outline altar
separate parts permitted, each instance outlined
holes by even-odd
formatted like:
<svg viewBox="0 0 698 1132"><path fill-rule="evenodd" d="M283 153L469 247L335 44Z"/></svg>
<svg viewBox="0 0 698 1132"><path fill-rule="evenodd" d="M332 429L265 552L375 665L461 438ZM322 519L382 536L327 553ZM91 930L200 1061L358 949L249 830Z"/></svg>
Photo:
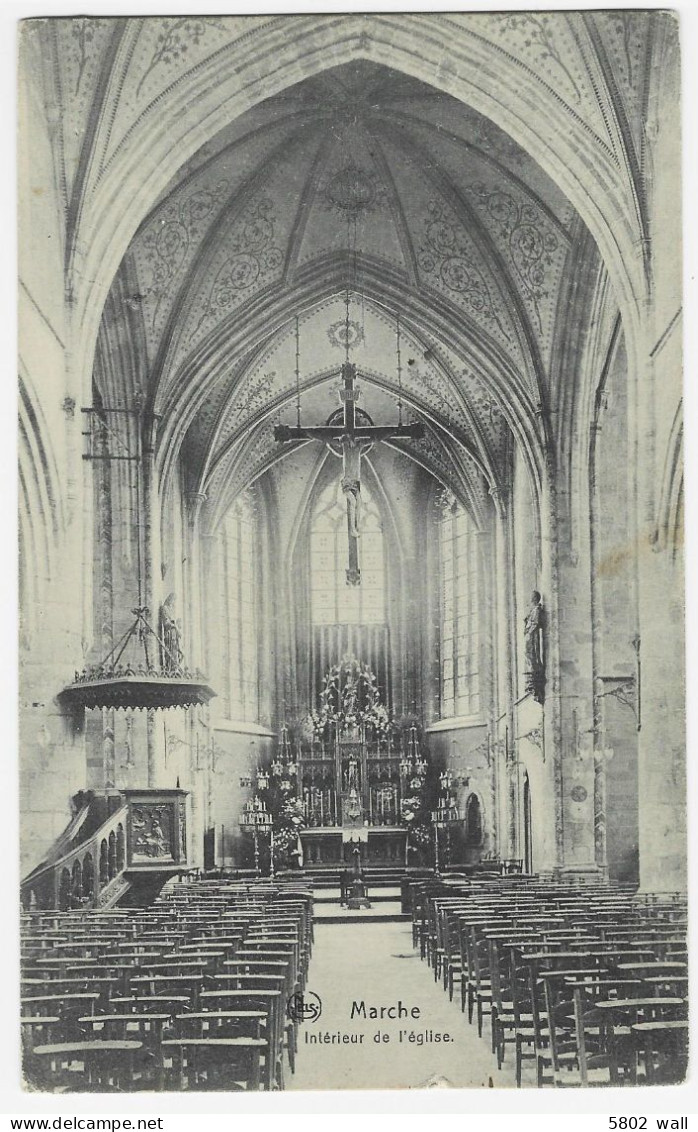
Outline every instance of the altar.
<svg viewBox="0 0 698 1132"><path fill-rule="evenodd" d="M387 712L379 703L373 673L358 661L349 658L328 673L312 742L296 748L298 794L304 824L300 836L305 866L340 865L351 861L353 848L358 845L363 864L403 866L407 863L407 829L420 804L427 761L421 755L416 726L400 731L393 727Z"/></svg>
<svg viewBox="0 0 698 1132"><path fill-rule="evenodd" d="M262 867L268 837L271 870L286 867L301 855L304 867L343 867L352 862L354 850L358 848L362 865L405 868L416 828L421 836L428 811L427 762L416 723L412 720L397 725L381 701L375 676L367 665L349 656L331 668L325 677L320 707L299 723L282 726L276 752L268 766L259 766L254 777L240 782L256 791L247 802L240 824L245 833L253 833L255 869Z"/></svg>
<svg viewBox="0 0 698 1132"><path fill-rule="evenodd" d="M359 847L362 864L380 866L402 866L406 865L407 841L407 830L400 826L367 827L358 831L355 827L326 826L302 830L300 836L303 852L303 867L345 865L351 863L353 848Z"/></svg>

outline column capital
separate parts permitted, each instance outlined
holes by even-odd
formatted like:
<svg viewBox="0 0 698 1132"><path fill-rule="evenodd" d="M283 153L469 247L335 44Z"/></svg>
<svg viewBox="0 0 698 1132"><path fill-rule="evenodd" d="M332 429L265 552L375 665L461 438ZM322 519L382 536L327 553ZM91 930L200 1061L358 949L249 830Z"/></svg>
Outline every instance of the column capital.
<svg viewBox="0 0 698 1132"><path fill-rule="evenodd" d="M208 497L205 493L197 491L184 491L183 496L186 503L189 517L192 524L195 524L199 518L202 506L207 502Z"/></svg>
<svg viewBox="0 0 698 1132"><path fill-rule="evenodd" d="M505 490L498 485L490 483L487 486L488 493L492 500L496 512L499 517L503 516L505 511L507 498Z"/></svg>

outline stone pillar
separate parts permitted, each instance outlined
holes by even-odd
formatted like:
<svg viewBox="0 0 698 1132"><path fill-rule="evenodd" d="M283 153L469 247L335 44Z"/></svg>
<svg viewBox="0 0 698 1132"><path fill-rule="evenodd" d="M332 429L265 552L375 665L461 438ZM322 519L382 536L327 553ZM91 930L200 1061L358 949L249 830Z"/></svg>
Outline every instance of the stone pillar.
<svg viewBox="0 0 698 1132"><path fill-rule="evenodd" d="M217 707L218 711L214 707L214 714L220 714L220 707L224 694L220 636L221 638L226 611L221 607L219 571L221 567L219 555L219 543L217 535L202 529L199 523L199 547L201 590L200 617L202 654L204 659L203 671L213 684L219 698Z"/></svg>
<svg viewBox="0 0 698 1132"><path fill-rule="evenodd" d="M497 600L497 580L495 566L495 548L496 532L493 528L496 521L493 510L490 516L492 527L478 531L479 598L481 613L479 626L480 642L480 695L481 713L488 723L484 741L486 761L489 773L489 797L487 801L490 847L496 850L499 837L498 791L496 775L496 760L493 756L492 739L496 729L495 693L497 685L495 670L496 658L496 647L495 636L497 624L496 608Z"/></svg>
<svg viewBox="0 0 698 1132"><path fill-rule="evenodd" d="M558 627L560 682L561 781L562 835L562 871L597 872L597 865L605 866L605 859L597 862L597 842L595 828L601 770L594 760L594 719L592 651L591 571L587 538L583 552L569 553L569 515L561 514L558 520ZM557 502L562 512L566 500L560 495Z"/></svg>
<svg viewBox="0 0 698 1132"><path fill-rule="evenodd" d="M423 711L425 726L439 718L440 688L440 568L439 546L438 505L432 494L427 513L427 523L421 581L423 595L424 625L422 651L422 667Z"/></svg>
<svg viewBox="0 0 698 1132"><path fill-rule="evenodd" d="M138 422L139 430L139 478L141 486L139 503L142 534L140 559L142 603L147 609L148 621L155 632L159 632L160 585L162 556L160 537L160 503L155 462L156 421L141 415ZM148 789L167 784L165 739L163 729L157 726L157 713L151 709L147 710L146 730L147 780ZM157 667L159 660L157 641L149 635L147 641L149 658Z"/></svg>
<svg viewBox="0 0 698 1132"><path fill-rule="evenodd" d="M638 659L639 748L638 752L640 884L642 891L666 892L686 891L687 881L686 780L685 755L685 711L683 661L683 596L680 570L672 561L671 551L667 549L654 553L650 549L641 554L639 574L640 592L640 635Z"/></svg>
<svg viewBox="0 0 698 1132"><path fill-rule="evenodd" d="M403 561L404 621L405 632L404 647L401 665L402 669L403 711L410 714L418 712L421 703L419 659L421 655L421 640L420 635L423 613L420 600L419 571L417 559L413 556L405 556Z"/></svg>
<svg viewBox="0 0 698 1132"><path fill-rule="evenodd" d="M516 807L515 784L511 771L510 753L513 745L513 706L515 699L516 661L516 635L514 619L514 585L510 511L497 488L489 487L494 505L494 559L495 571L493 633L496 633L495 662L493 669L493 698L496 736L493 763L494 788L497 801L497 851L501 857L514 856L516 837Z"/></svg>
<svg viewBox="0 0 698 1132"><path fill-rule="evenodd" d="M186 612L185 627L185 660L190 668L204 669L202 615L202 577L200 524L202 508L208 498L204 493L193 491L185 492L184 499L186 507L186 560L184 564L183 579Z"/></svg>
<svg viewBox="0 0 698 1132"><path fill-rule="evenodd" d="M212 539L202 537L202 509L208 498L203 492L184 492L185 516L185 559L182 578L185 618L184 654L188 668L204 670L209 677L204 647L204 627L203 622L205 581L208 563L202 562L202 549L213 545ZM198 867L203 864L203 847L204 833L210 819L210 794L212 778L210 710L206 707L194 707L187 710L185 732L188 755L188 782L191 788L190 803L190 861Z"/></svg>
<svg viewBox="0 0 698 1132"><path fill-rule="evenodd" d="M638 531L637 542L638 623L636 699L639 733L638 761L640 884L642 891L667 892L687 890L684 643L683 540L680 510L673 512L662 498L662 481L673 466L672 480L682 483L682 453L672 434L672 420L681 413L681 344L680 321L674 320L668 333L663 333L656 342L646 345L645 358L637 361ZM645 439L651 435L654 460L644 456ZM667 517L673 514L674 530L665 531Z"/></svg>

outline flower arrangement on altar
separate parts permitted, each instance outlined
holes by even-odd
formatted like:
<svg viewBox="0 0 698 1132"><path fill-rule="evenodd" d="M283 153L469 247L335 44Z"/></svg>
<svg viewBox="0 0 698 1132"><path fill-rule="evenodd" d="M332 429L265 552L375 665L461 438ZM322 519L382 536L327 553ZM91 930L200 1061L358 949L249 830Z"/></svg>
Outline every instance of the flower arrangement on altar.
<svg viewBox="0 0 698 1132"><path fill-rule="evenodd" d="M309 723L316 738L326 738L331 727L335 727L341 732L350 732L358 730L372 731L376 738L386 738L393 733L393 724L387 708L381 701L376 677L369 666L352 657L347 657L339 664L332 666L324 678L320 699L320 708L312 710L309 715Z"/></svg>
<svg viewBox="0 0 698 1132"><path fill-rule="evenodd" d="M298 797L298 767L289 729L285 724L281 728L275 753L268 764L258 766L253 782L259 799L269 817L269 824L272 831L273 861L275 868L287 866L290 862L293 852L297 845L300 831L305 827L306 821L302 800Z"/></svg>
<svg viewBox="0 0 698 1132"><path fill-rule="evenodd" d="M288 864L292 852L297 846L300 832L305 826L305 818L302 803L297 797L287 797L274 816L274 859L276 867Z"/></svg>

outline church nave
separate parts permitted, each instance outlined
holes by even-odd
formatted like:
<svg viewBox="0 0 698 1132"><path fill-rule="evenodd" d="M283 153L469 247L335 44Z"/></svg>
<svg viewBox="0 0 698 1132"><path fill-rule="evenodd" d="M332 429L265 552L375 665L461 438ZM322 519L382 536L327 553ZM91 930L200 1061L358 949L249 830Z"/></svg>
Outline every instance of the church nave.
<svg viewBox="0 0 698 1132"><path fill-rule="evenodd" d="M295 1073L287 1079L289 1090L355 1088L358 1080L365 1089L444 1087L515 1087L512 1058L499 1070L487 1033L478 1039L476 1026L469 1026L456 998L451 1002L413 946L410 922L399 921L380 925L367 922L324 925L321 919L316 921L314 950L309 969L307 989L322 999L322 1014L317 1023L307 1023L301 1028ZM366 1011L388 1007L396 1014L400 1002L409 1013L407 1018L366 1019L359 1012L363 1003ZM315 1034L363 1036L361 1045L312 1040ZM451 1037L449 1042L432 1040L437 1033ZM415 1007L420 1017L411 1016ZM380 1032L381 1042L374 1041Z"/></svg>
<svg viewBox="0 0 698 1132"><path fill-rule="evenodd" d="M533 1037L517 998L556 1020L561 1042L573 1042L603 990L669 999L633 1014L637 1043L616 1065L612 1040L569 1051L575 1072L598 1070L624 1078L662 1076L667 1062L651 1044L659 1030L668 1049L684 1034L687 895L678 28L674 13L654 10L28 19L20 30L20 883L28 1000L42 1013L25 1019L26 1047L87 1041L81 1026L156 1046L148 1079L188 1090L227 1080L182 1054L180 1076L157 1042L207 1042L221 1026L245 1088L417 1087L442 1076L451 1086L511 1086L516 1080L512 1042L534 1047L545 1076L555 1037L539 1027ZM349 1019L352 1001L389 1006L399 1001L421 1012L414 1033L452 1033L455 1041L372 1043L375 1018ZM322 1018L302 1021L296 1073L280 1074L289 1046L283 995L322 999ZM164 978L168 987L161 1024L111 1011L113 997L139 1012ZM419 900L418 957L397 903ZM356 1025L346 1053L308 1039ZM486 1011L482 1039L460 1009L460 985L472 1009ZM569 957L573 984L555 985L549 966ZM498 1070L489 1030L491 1005L499 994ZM311 958L306 936L311 903L317 941ZM628 970L615 968L611 950L627 953ZM117 1014L104 1031L92 1012ZM541 1084L563 1084L560 1065Z"/></svg>

